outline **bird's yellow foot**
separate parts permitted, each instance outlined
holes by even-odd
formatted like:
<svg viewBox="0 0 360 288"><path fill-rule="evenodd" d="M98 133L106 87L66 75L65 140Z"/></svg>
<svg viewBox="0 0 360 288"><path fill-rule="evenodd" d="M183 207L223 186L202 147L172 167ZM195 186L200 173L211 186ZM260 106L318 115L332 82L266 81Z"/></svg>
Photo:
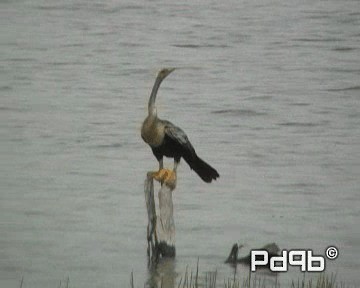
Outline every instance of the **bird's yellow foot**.
<svg viewBox="0 0 360 288"><path fill-rule="evenodd" d="M171 188L174 189L176 185L176 172L172 170L166 169L160 169L159 171L155 172L151 172L151 174L150 176L156 180L162 183L164 183Z"/></svg>

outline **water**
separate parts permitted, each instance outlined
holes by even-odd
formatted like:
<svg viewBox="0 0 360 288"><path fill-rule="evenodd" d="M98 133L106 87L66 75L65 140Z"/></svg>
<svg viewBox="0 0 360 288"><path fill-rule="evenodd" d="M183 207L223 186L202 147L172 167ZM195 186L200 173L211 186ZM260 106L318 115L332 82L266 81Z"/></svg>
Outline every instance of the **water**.
<svg viewBox="0 0 360 288"><path fill-rule="evenodd" d="M0 286L19 287L22 276L26 287L57 287L69 277L71 287L127 287L133 270L136 287L158 279L159 275L170 276L168 281L177 283L188 264L193 269L199 256L201 272L218 270L219 283L233 273L232 268L223 264L234 242L245 244L242 253L274 241L281 249L306 248L322 255L327 246L336 245L341 253L337 260L327 262L327 271L337 273L337 280L359 285L360 253L360 179L360 101L360 5L358 1L335 1L317 2L273 1L267 4L248 1L165 3L158 1L4 1L0 3L1 10L0 81L1 103ZM140 139L140 125L146 114L146 105L157 70L167 66L181 67L162 84L158 98L158 116L170 120L185 130L199 154L219 171L221 178L215 184L205 185L183 162L179 169L178 187L174 194L177 256L175 261L162 263L157 271L148 271L146 257L146 215L143 191L143 181L147 171L158 168L150 149ZM296 268L278 278L285 285L291 279L302 277ZM246 267L238 267L238 274L246 273Z"/></svg>

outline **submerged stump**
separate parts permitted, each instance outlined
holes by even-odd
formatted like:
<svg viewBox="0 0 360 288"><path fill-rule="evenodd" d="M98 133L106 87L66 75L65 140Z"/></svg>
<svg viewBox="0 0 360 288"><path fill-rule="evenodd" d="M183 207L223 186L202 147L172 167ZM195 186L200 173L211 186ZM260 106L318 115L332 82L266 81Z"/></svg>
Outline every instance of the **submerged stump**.
<svg viewBox="0 0 360 288"><path fill-rule="evenodd" d="M175 227L173 215L173 210L172 193L175 189L176 185L176 178L171 180L167 179L169 171L164 169L159 172L148 172L145 182L144 189L148 218L147 234L148 248L148 254L150 262L157 262L160 257L175 257ZM154 179L161 183L161 187L158 193L159 205L159 211L157 216L154 192Z"/></svg>

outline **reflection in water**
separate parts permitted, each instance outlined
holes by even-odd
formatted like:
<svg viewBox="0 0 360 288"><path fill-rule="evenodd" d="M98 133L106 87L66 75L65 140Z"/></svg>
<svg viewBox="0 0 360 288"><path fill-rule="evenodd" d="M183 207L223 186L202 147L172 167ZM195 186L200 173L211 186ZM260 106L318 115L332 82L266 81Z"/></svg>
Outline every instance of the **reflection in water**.
<svg viewBox="0 0 360 288"><path fill-rule="evenodd" d="M170 288L175 287L176 281L176 277L177 275L175 271L176 264L176 260L173 258L161 258L157 264L153 264L149 266L148 273L148 279L146 285L146 287L153 288L168 287Z"/></svg>
<svg viewBox="0 0 360 288"><path fill-rule="evenodd" d="M152 288L169 287L169 288L176 287L198 287L198 286L207 288L216 287L218 271L208 271L204 272L199 270L199 260L198 258L196 269L188 269L188 265L185 270L179 275L176 271L176 262L175 258L161 258L159 262L150 266L149 267L149 275L146 287ZM233 267L233 276L231 279L234 281L239 281L236 279L237 273L237 267L235 264ZM177 276L181 276L179 278L177 281Z"/></svg>
<svg viewBox="0 0 360 288"><path fill-rule="evenodd" d="M218 287L225 283L229 287L242 287L241 284L245 286L257 287L258 283L267 287L280 287L279 284L278 273L271 272L269 269L260 269L256 272L250 272L249 266L246 264L234 263L230 266L232 271L226 278L219 277L218 269L211 271L201 271L201 266L199 269L199 261L195 269L188 269L188 267L180 274L176 272L176 262L175 258L161 258L157 264L153 264L148 267L148 278L145 287L150 288L159 288L164 287L168 288L179 287L200 287L209 288Z"/></svg>

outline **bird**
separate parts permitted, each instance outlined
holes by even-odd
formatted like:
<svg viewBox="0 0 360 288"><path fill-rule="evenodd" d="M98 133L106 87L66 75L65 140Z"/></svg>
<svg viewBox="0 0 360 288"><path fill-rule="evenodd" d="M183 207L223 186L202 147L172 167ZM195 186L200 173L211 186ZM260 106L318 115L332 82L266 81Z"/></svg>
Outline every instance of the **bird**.
<svg viewBox="0 0 360 288"><path fill-rule="evenodd" d="M195 150L184 131L169 121L158 118L155 104L157 93L162 82L167 76L175 70L175 68L163 68L158 73L149 98L148 105L148 114L142 125L141 132L141 137L150 147L159 164L159 171L153 173L163 180L164 180L165 184L176 182L176 171L182 157L190 167L190 168L195 171L204 182L209 183L215 180L219 177L219 173L212 167L198 156ZM174 163L173 170L164 169L163 160L164 157L174 158ZM166 178L158 175L164 175L165 170Z"/></svg>
<svg viewBox="0 0 360 288"><path fill-rule="evenodd" d="M231 264L235 264L240 263L247 265L251 265L251 253L246 256L241 258L238 258L238 254L239 250L245 245L238 245L236 242L232 247L232 248L228 257L225 263ZM274 257L280 256L279 253L280 250L276 243L270 243L257 250L266 250L268 253L268 257L270 260L273 256ZM270 267L270 261L267 261L269 262L265 265L265 269Z"/></svg>

